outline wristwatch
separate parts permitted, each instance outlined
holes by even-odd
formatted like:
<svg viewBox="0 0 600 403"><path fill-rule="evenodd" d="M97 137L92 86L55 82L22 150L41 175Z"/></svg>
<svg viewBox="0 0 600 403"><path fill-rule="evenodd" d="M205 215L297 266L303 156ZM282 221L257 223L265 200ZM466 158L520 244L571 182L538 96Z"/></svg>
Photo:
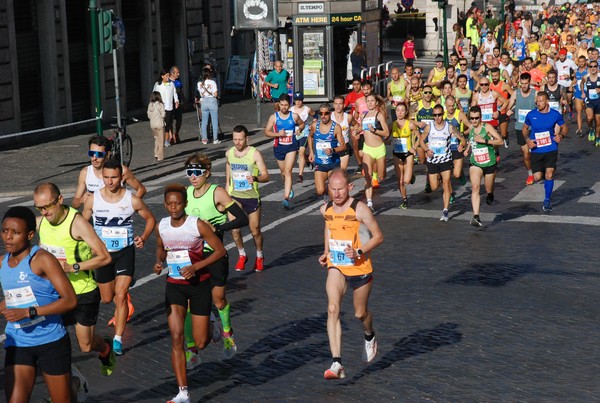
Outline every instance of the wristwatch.
<svg viewBox="0 0 600 403"><path fill-rule="evenodd" d="M29 315L30 319L35 319L37 316L38 315L37 310L35 306L31 306L30 308L29 306Z"/></svg>
<svg viewBox="0 0 600 403"><path fill-rule="evenodd" d="M363 251L361 249L357 249L356 252L359 257L363 255Z"/></svg>
<svg viewBox="0 0 600 403"><path fill-rule="evenodd" d="M72 265L74 273L77 274L79 272L80 268L80 267L79 263L76 263Z"/></svg>

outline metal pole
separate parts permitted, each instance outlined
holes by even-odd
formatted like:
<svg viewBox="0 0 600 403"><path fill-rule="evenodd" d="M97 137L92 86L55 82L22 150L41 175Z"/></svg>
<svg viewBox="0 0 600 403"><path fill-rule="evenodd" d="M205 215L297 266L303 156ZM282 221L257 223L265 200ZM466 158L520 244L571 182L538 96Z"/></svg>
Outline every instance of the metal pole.
<svg viewBox="0 0 600 403"><path fill-rule="evenodd" d="M96 106L95 108L97 120L96 123L97 135L103 135L102 122L100 118L102 115L102 107L101 88L99 64L99 38L98 15L97 3L96 0L90 0L88 9L90 18L91 26L92 56L94 89Z"/></svg>
<svg viewBox="0 0 600 403"><path fill-rule="evenodd" d="M500 11L500 21L501 27L499 31L499 36L498 40L499 46L502 52L503 47L504 37L505 22L504 19L505 19L504 10L505 0L501 0L500 5L501 10Z"/></svg>
<svg viewBox="0 0 600 403"><path fill-rule="evenodd" d="M261 108L260 87L260 67L259 69L260 64L259 57L260 59L259 50L259 31L255 30L256 53L257 63L258 80L256 102L257 123L257 127L261 127Z"/></svg>
<svg viewBox="0 0 600 403"><path fill-rule="evenodd" d="M118 73L117 54L117 50L113 48L112 54L113 58L113 68L115 87L115 95L116 109L118 133L119 137L120 160L123 165L122 129L121 123L120 103L119 82Z"/></svg>
<svg viewBox="0 0 600 403"><path fill-rule="evenodd" d="M443 53L444 61L444 65L448 66L448 49L447 28L447 7L448 3L444 1L443 8L443 43L444 55Z"/></svg>

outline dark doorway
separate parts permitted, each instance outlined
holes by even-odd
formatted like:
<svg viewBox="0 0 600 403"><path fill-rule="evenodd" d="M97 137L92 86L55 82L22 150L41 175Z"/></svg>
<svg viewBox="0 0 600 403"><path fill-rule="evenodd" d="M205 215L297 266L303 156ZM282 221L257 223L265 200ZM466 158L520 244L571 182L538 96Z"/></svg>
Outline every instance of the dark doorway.
<svg viewBox="0 0 600 403"><path fill-rule="evenodd" d="M145 107L150 96L152 88L142 88L142 78L140 74L141 67L140 54L140 41L147 39L141 37L141 25L145 8L142 0L129 0L122 2L122 16L125 27L126 37L125 46L119 52L124 51L126 90L125 98L126 97L127 111L143 107Z"/></svg>
<svg viewBox="0 0 600 403"><path fill-rule="evenodd" d="M92 99L90 86L91 86L89 61L90 59L90 26L88 9L86 3L79 0L67 0L66 5L67 28L69 56L70 76L71 94L73 121L85 120L93 116Z"/></svg>
<svg viewBox="0 0 600 403"><path fill-rule="evenodd" d="M334 91L335 95L343 95L348 93L348 81L346 80L347 70L347 63L349 52L349 39L351 34L357 27L333 27L333 54L334 72L333 76L334 82Z"/></svg>

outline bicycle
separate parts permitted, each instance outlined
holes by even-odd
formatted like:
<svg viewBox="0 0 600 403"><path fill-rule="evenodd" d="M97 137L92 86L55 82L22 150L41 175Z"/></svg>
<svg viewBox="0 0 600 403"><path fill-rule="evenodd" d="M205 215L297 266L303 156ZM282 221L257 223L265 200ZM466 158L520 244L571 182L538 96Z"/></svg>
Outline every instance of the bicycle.
<svg viewBox="0 0 600 403"><path fill-rule="evenodd" d="M110 125L114 127L113 136L108 138L110 150L110 158L119 161L123 165L129 167L132 159L133 147L132 138L127 133L127 121L138 122L139 120L135 118L123 116L121 120L122 124L119 128L116 123Z"/></svg>

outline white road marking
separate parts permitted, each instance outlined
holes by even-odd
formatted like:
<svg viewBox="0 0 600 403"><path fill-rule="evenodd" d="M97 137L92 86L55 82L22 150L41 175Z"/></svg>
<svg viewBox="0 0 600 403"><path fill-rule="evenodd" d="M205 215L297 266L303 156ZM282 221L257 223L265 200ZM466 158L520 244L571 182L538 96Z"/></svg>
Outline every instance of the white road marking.
<svg viewBox="0 0 600 403"><path fill-rule="evenodd" d="M514 202L543 202L545 195L544 185L542 181L531 186L527 186L522 190L514 197L509 201ZM563 180L554 180L554 191L566 182Z"/></svg>
<svg viewBox="0 0 600 403"><path fill-rule="evenodd" d="M589 189L588 194L582 197L578 200L578 203L593 203L597 204L600 203L600 182L597 182Z"/></svg>

